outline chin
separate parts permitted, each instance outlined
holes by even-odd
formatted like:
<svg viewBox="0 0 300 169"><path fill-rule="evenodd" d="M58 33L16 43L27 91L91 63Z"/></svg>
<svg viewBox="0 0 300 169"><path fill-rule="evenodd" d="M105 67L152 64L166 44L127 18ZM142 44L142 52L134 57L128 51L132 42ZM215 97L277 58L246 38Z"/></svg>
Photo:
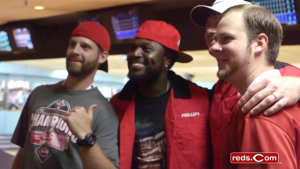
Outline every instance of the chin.
<svg viewBox="0 0 300 169"><path fill-rule="evenodd" d="M231 72L229 71L224 70L220 70L217 72L217 76L219 79L226 80L226 78L228 78L231 74Z"/></svg>

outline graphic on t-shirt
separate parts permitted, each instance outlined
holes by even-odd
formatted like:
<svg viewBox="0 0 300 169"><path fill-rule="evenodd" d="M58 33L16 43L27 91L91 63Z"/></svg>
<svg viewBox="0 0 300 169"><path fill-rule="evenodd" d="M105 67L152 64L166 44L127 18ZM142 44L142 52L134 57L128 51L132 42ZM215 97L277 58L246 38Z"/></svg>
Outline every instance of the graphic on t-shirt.
<svg viewBox="0 0 300 169"><path fill-rule="evenodd" d="M143 124L143 125L136 124L137 128L137 136L136 138L139 145L137 157L138 161L139 161L138 168L141 169L160 169L164 168L164 160L166 149L165 150L166 143L165 134L163 125L159 125L164 123L159 123L160 120L158 120L154 116L152 120L150 116L149 118L144 118L143 120L144 122L139 124ZM153 125L153 120L156 119L157 125Z"/></svg>
<svg viewBox="0 0 300 169"><path fill-rule="evenodd" d="M67 101L63 100L56 100L48 105L47 107L42 107L38 109L35 113L32 113L31 120L31 124L29 128L29 132L31 132L31 137L30 142L35 145L41 145L36 149L36 153L39 158L40 162L42 163L46 160L51 156L52 152L50 148L53 148L57 150L63 151L68 149L69 139L72 143L76 143L76 137L72 134L67 125L62 118L65 114L71 110L71 106Z"/></svg>

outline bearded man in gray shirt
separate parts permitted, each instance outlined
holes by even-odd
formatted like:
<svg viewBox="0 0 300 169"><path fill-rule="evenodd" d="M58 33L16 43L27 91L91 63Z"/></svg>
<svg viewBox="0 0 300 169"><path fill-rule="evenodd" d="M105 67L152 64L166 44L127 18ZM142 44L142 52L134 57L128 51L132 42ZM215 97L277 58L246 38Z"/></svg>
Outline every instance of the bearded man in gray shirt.
<svg viewBox="0 0 300 169"><path fill-rule="evenodd" d="M11 141L20 147L12 166L12 169L64 169L68 168L73 169L79 169L83 168L88 169L95 168L99 169L103 168L107 169L119 167L118 142L118 131L119 123L118 118L113 108L110 104L93 84L95 75L98 69L108 72L108 66L107 59L110 46L110 38L106 29L101 25L94 22L86 22L79 25L72 33L70 40L66 58L66 66L69 74L66 80L53 85L47 85L38 87L31 93L23 110Z"/></svg>

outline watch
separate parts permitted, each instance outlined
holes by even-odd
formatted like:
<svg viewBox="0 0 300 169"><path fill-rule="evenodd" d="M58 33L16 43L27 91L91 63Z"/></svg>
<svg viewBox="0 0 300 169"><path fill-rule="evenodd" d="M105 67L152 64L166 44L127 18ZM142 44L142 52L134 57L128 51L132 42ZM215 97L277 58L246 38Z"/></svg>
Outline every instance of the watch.
<svg viewBox="0 0 300 169"><path fill-rule="evenodd" d="M97 139L95 135L96 134L90 133L88 134L87 134L83 140L81 140L77 139L77 145L80 146L86 146L90 147L94 145L95 144Z"/></svg>

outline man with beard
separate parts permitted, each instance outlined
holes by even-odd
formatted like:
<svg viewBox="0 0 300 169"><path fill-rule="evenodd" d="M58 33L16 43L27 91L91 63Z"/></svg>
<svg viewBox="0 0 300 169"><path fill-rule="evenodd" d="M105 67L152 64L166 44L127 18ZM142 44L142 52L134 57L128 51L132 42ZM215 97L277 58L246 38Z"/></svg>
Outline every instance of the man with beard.
<svg viewBox="0 0 300 169"><path fill-rule="evenodd" d="M15 158L12 168L15 169L25 168L36 169L64 169L68 168L72 169L81 168L89 169L93 168L114 169L119 166L118 147L118 132L119 120L112 106L93 84L95 75L98 68L107 72L108 70L107 62L108 52L110 48L110 38L106 29L101 25L94 22L86 22L79 25L73 32L70 39L66 59L66 66L69 74L66 80L53 85L48 85L37 87L30 95L23 110L11 141L21 147Z"/></svg>
<svg viewBox="0 0 300 169"><path fill-rule="evenodd" d="M237 89L231 84L221 79L215 84L213 89L211 92L211 104L209 116L210 131L213 149L213 167L216 169L222 168L222 150L224 146L224 141L226 138L229 125L233 115L232 110L234 105L241 99L241 106L243 106L243 112L248 113L252 107L251 114L257 114L262 112L265 114L270 115L278 111L283 107L295 104L299 99L300 95L294 93L300 93L300 79L298 78L300 75L300 69L285 63L276 61L275 64L275 68L280 70L281 75L287 77L275 76L264 79L259 83L249 87L245 94L241 97L238 93ZM196 25L206 29L205 38L208 48L210 48L215 42L215 37L216 29L222 13L227 9L233 6L247 4L252 4L243 0L216 0L212 6L199 5L193 8L191 12L191 19ZM219 70L218 75L224 74L225 70ZM210 54L213 55L213 54L210 50ZM298 77L291 77L296 76Z"/></svg>
<svg viewBox="0 0 300 169"><path fill-rule="evenodd" d="M242 96L245 93L248 87L258 83L263 79L272 76L281 76L280 70L274 69L275 62L278 56L283 36L283 31L281 25L276 16L266 9L266 8L254 5L239 5L231 8L224 13L221 18L217 27L216 34L215 43L211 46L210 51L217 60L219 69L218 73L218 77L232 84ZM233 168L252 169L257 169L270 168L277 169L288 168L290 169L299 168L300 164L300 149L299 145L300 141L300 106L296 104L287 108L283 108L275 115L267 117L262 114L255 116L251 116L251 114L243 114L239 105L237 103L233 109L233 116L229 126L223 152L223 168L229 169ZM234 152L256 152L257 154L253 158L245 159L249 162L252 160L261 164L231 164L230 161L235 161L236 156L230 154ZM265 152L276 152L279 156L277 160L271 162L261 154ZM238 162L243 162L243 159Z"/></svg>
<svg viewBox="0 0 300 169"><path fill-rule="evenodd" d="M121 91L111 99L111 103L115 106L120 118L120 164L122 169L180 169L184 168L193 169L209 169L209 145L208 116L209 106L208 91L177 75L169 69L177 62L186 63L192 61L192 57L184 53L179 51L180 35L178 31L171 25L162 21L157 21L149 20L142 24L129 50L127 58L129 73L128 75L130 79Z"/></svg>

